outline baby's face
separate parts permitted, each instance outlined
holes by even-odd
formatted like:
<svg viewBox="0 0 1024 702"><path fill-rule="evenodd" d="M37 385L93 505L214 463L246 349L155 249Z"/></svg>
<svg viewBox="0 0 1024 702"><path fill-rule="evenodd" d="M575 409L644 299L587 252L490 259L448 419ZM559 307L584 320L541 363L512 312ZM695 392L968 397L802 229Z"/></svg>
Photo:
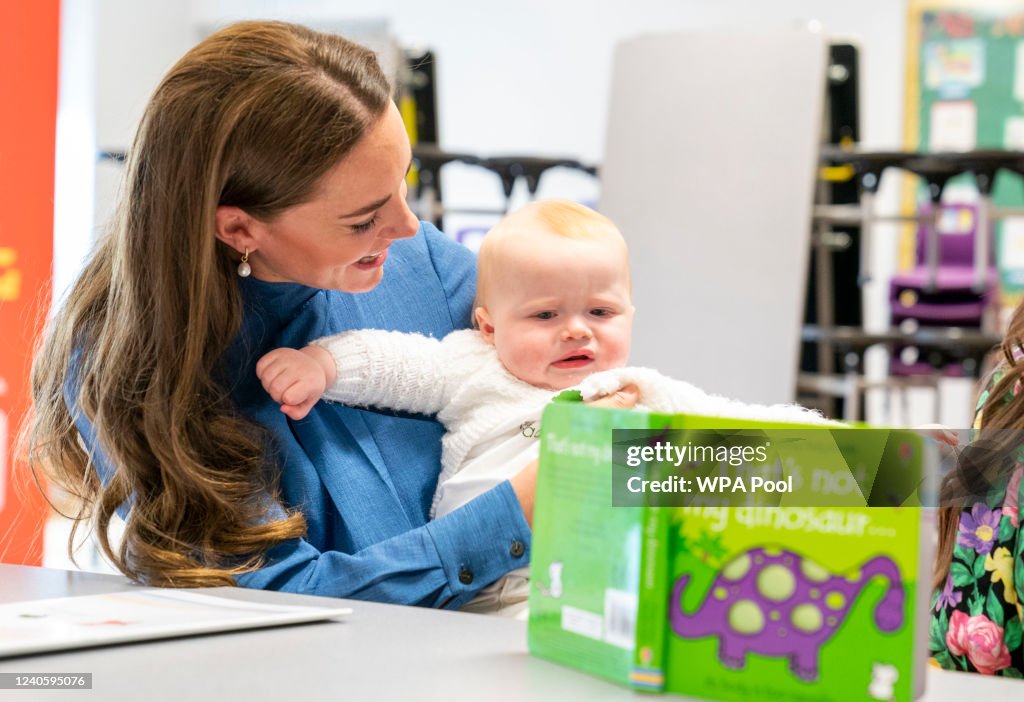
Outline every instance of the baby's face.
<svg viewBox="0 0 1024 702"><path fill-rule="evenodd" d="M605 241L575 240L552 236L531 239L532 245L518 246L503 256L489 288L487 308L477 308L478 320L484 339L495 346L500 361L511 374L532 385L552 390L561 390L577 384L591 373L624 366L629 356L633 315L627 264L623 252Z"/></svg>

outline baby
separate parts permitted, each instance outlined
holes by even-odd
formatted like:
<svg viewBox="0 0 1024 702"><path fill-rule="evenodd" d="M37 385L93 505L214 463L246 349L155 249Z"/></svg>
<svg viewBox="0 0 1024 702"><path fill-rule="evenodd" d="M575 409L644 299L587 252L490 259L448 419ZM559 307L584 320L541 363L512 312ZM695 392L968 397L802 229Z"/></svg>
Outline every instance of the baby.
<svg viewBox="0 0 1024 702"><path fill-rule="evenodd" d="M260 360L256 369L265 389L291 419L301 419L321 397L350 405L371 406L436 415L447 431L443 440L442 469L431 509L431 518L441 517L512 476L539 455L540 413L555 393L578 386L586 400L612 393L627 384L637 384L641 404L654 411L821 423L822 417L803 408L754 406L709 395L691 385L664 377L650 369L624 368L629 356L633 315L627 245L611 220L585 207L568 201L536 201L502 219L485 237L478 257L478 287L474 310L475 329L457 331L440 340L419 335L375 330L353 331L318 340L304 349L275 349ZM484 589L464 610L516 614L524 609L528 590L525 567Z"/></svg>

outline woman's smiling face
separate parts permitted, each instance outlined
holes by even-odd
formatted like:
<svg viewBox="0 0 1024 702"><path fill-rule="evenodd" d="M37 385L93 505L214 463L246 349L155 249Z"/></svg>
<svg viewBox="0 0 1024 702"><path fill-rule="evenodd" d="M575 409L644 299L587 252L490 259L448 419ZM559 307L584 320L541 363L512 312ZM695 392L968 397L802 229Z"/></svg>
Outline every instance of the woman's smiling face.
<svg viewBox="0 0 1024 702"><path fill-rule="evenodd" d="M398 109L391 104L383 115L371 126L343 160L322 178L311 200L288 209L270 221L253 223L251 230L256 243L249 260L254 278L270 282L294 282L318 288L357 293L372 290L381 280L388 247L397 239L413 237L419 228L419 222L406 203L406 177L411 159L411 148Z"/></svg>

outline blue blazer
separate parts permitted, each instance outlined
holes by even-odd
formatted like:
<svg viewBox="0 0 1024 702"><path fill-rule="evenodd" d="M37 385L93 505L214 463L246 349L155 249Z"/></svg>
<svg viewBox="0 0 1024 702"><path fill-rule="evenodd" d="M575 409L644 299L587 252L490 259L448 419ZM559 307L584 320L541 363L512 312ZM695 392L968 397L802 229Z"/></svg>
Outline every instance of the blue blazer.
<svg viewBox="0 0 1024 702"><path fill-rule="evenodd" d="M428 522L428 512L440 470L440 440L444 429L431 417L351 408L321 400L302 421L289 420L262 388L254 370L259 357L275 347L300 347L319 337L351 329L373 328L415 332L441 337L468 324L475 288L475 261L472 254L425 222L416 237L392 244L382 282L369 293L353 294L286 283L268 283L250 278L239 279L245 303L243 327L224 363L232 378L232 396L240 412L269 430L285 507L302 511L309 527L305 538L286 541L267 552L265 567L237 578L238 584L248 587L408 604L456 608L471 599L483 587L529 560L530 531L509 482L503 483L450 514ZM96 439L87 419L74 412L79 433L92 448ZM110 477L110 467L101 455L95 455L101 477ZM271 512L283 516L282 507L274 505Z"/></svg>

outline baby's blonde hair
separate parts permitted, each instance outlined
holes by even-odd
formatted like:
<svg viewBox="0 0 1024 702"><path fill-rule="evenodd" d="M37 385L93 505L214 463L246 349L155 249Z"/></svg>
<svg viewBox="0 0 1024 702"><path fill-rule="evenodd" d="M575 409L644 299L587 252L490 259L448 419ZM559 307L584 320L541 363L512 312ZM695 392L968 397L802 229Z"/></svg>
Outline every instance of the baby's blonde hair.
<svg viewBox="0 0 1024 702"><path fill-rule="evenodd" d="M534 201L502 218L485 236L478 254L477 289L473 309L486 305L488 289L509 243L519 238L540 232L574 240L605 240L621 248L628 277L628 252L625 241L618 229L610 219L588 207L572 201L552 199Z"/></svg>

